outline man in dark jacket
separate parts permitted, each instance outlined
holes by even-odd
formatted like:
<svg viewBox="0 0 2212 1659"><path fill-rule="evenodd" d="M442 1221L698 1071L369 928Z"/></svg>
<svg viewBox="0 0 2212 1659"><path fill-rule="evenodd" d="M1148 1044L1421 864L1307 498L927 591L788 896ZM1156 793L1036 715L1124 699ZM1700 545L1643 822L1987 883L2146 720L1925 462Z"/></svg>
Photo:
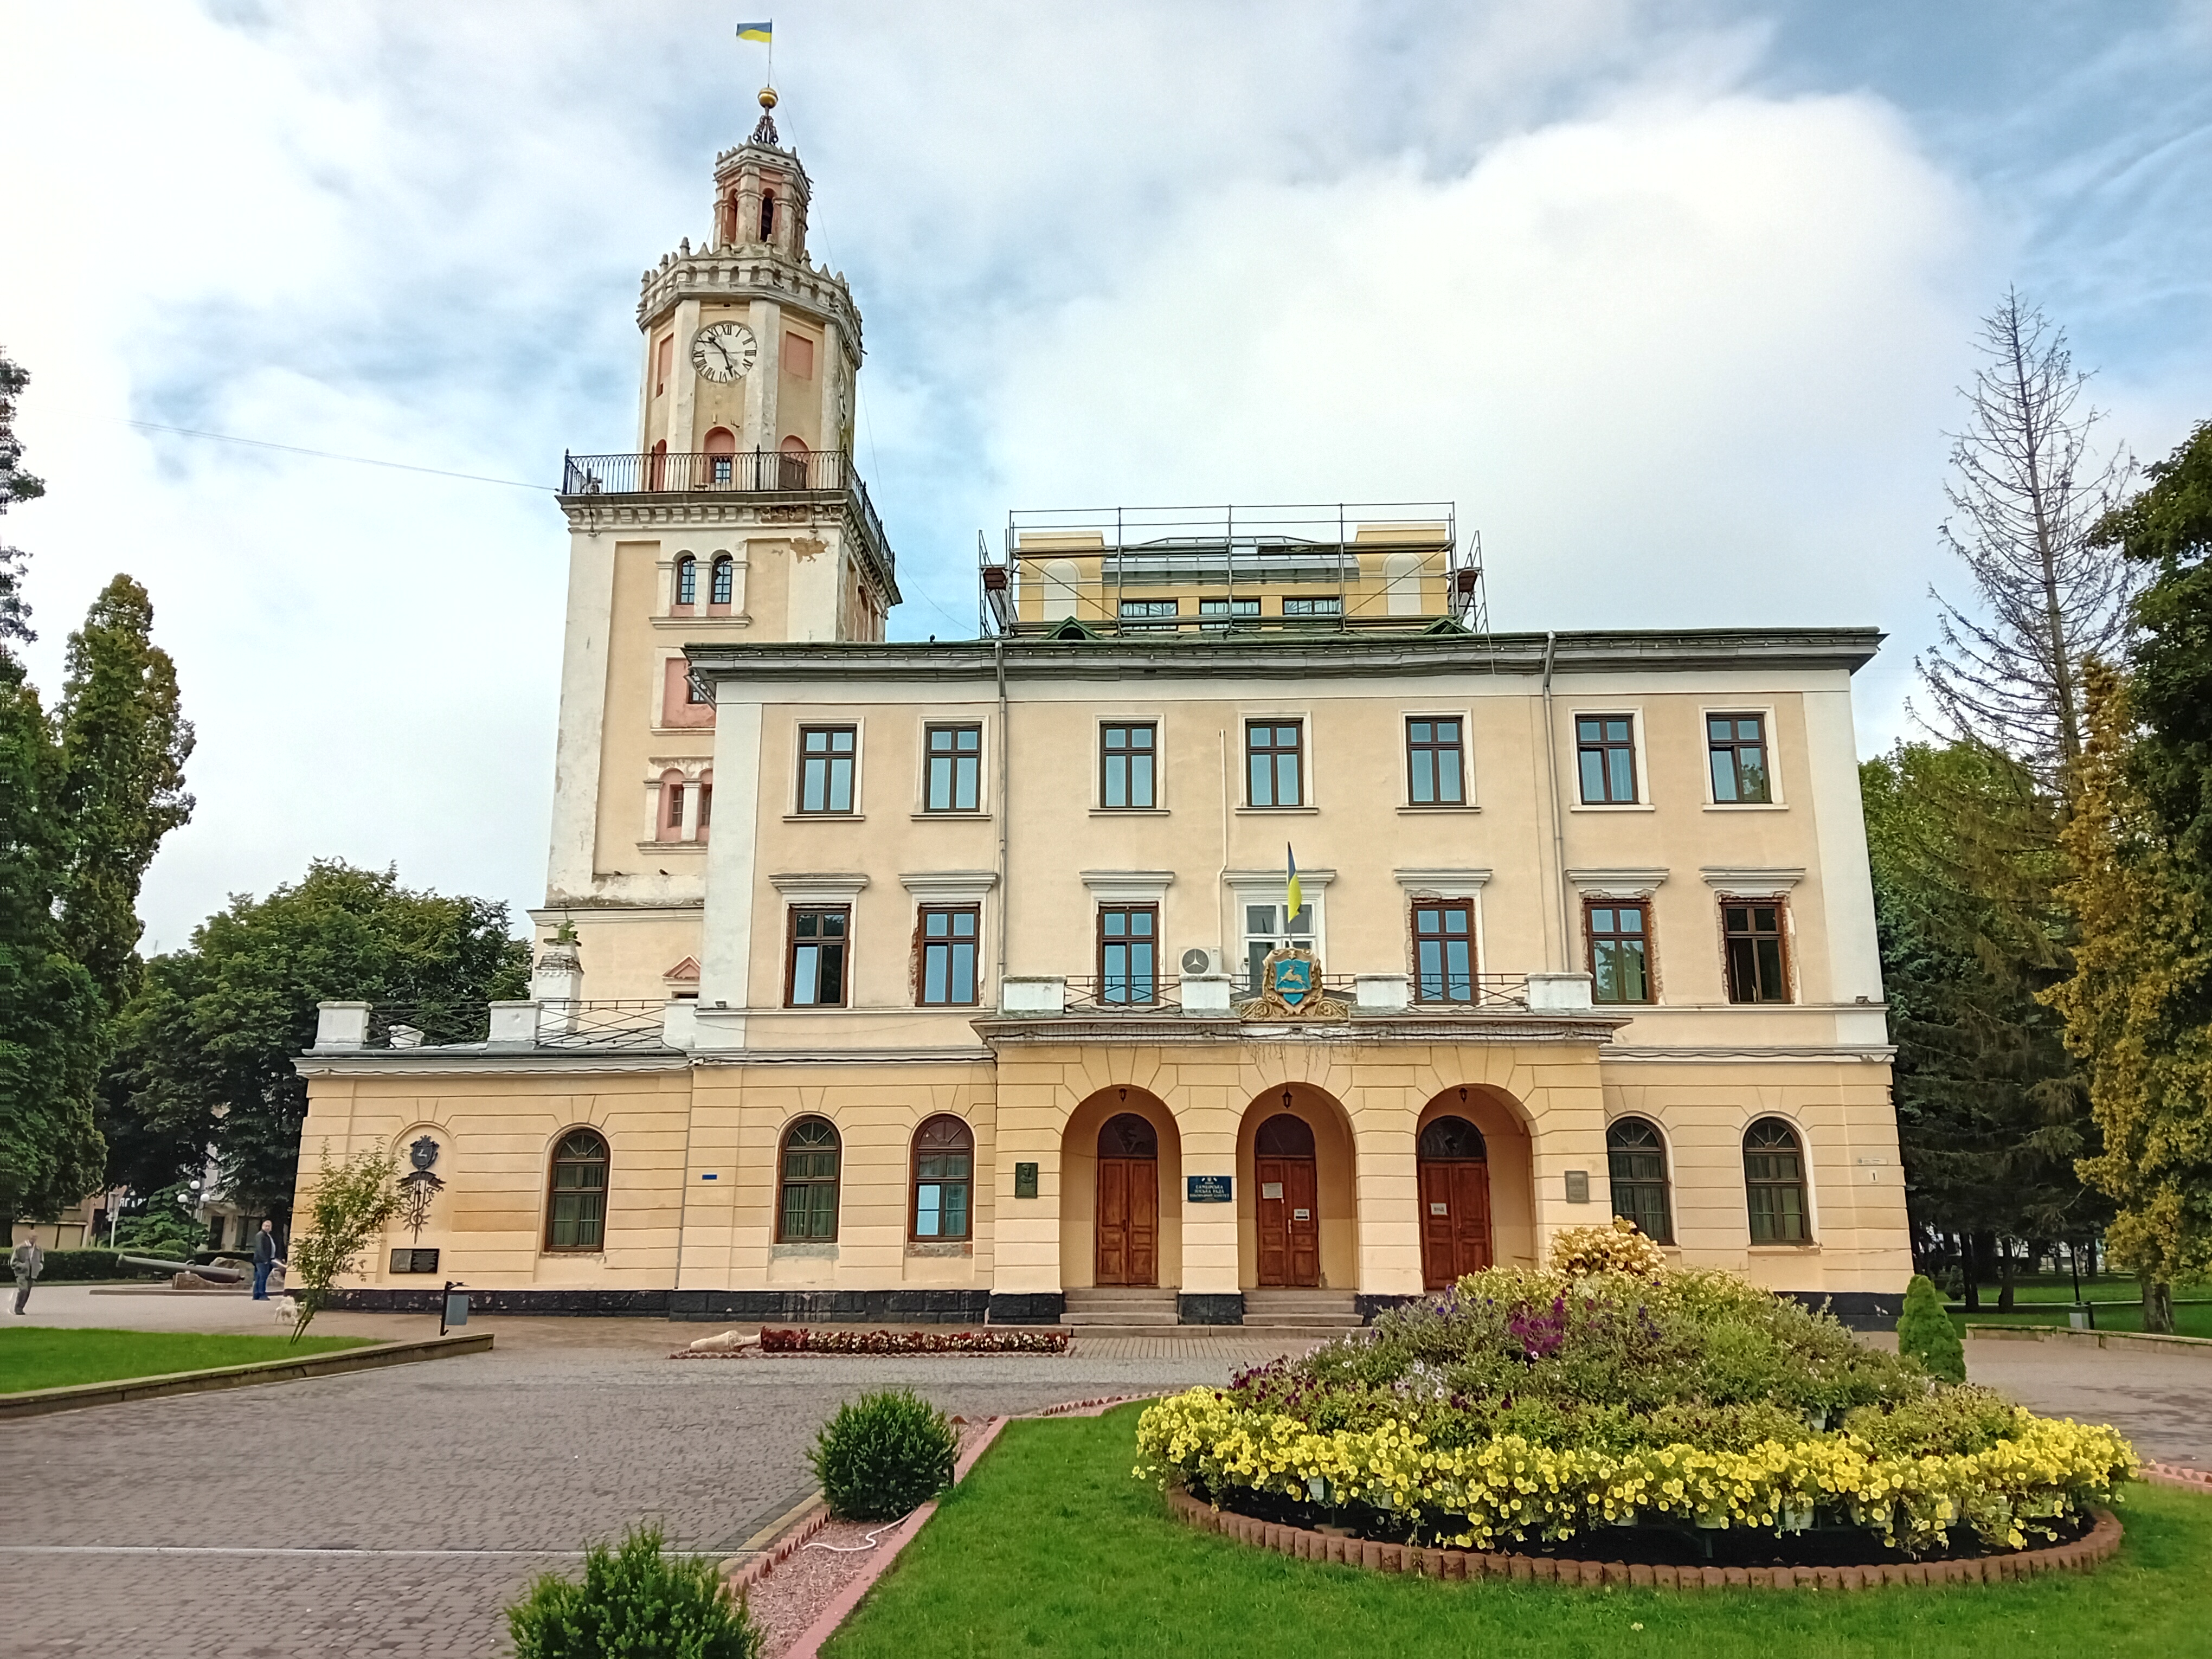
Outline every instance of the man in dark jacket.
<svg viewBox="0 0 2212 1659"><path fill-rule="evenodd" d="M17 1286L14 1310L17 1316L25 1314L27 1299L33 1282L40 1274L43 1266L43 1254L33 1232L31 1237L15 1244L11 1254L11 1265Z"/></svg>
<svg viewBox="0 0 2212 1659"><path fill-rule="evenodd" d="M255 1250L252 1299L268 1300L267 1287L272 1267L283 1259L277 1255L271 1220L263 1219L256 1243Z"/></svg>

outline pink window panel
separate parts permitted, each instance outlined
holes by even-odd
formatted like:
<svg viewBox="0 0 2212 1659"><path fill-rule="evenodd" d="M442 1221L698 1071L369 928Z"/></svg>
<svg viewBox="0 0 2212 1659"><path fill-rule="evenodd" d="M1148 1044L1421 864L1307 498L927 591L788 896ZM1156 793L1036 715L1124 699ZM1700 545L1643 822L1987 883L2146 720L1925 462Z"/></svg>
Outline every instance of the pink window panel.
<svg viewBox="0 0 2212 1659"><path fill-rule="evenodd" d="M783 337L783 362L786 372L796 378L808 380L814 378L816 353L815 342L810 337L787 331Z"/></svg>
<svg viewBox="0 0 2212 1659"><path fill-rule="evenodd" d="M665 665L661 726L665 728L684 727L711 727L714 723L714 706L709 702L694 702L687 659L678 657L669 659Z"/></svg>

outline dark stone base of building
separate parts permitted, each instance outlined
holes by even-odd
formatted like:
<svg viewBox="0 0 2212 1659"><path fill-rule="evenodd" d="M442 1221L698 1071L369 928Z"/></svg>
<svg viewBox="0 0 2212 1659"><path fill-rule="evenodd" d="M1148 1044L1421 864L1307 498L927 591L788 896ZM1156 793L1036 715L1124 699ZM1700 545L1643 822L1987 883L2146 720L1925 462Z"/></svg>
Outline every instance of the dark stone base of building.
<svg viewBox="0 0 2212 1659"><path fill-rule="evenodd" d="M1059 1325L1064 1315L1066 1297L1061 1292L1043 1293L991 1293L988 1297L988 1321L993 1325Z"/></svg>
<svg viewBox="0 0 2212 1659"><path fill-rule="evenodd" d="M679 1321L780 1324L848 1323L885 1324L982 1324L993 1299L988 1291L937 1290L844 1291L684 1291L668 1292L668 1317Z"/></svg>
<svg viewBox="0 0 2212 1659"><path fill-rule="evenodd" d="M1901 1310L1905 1293L1786 1291L1776 1292L1815 1310L1830 1312L1847 1328L1865 1331L1893 1331Z"/></svg>
<svg viewBox="0 0 2212 1659"><path fill-rule="evenodd" d="M463 1288L473 1313L553 1316L662 1317L669 1316L670 1291L506 1290ZM357 1289L332 1292L326 1306L349 1311L438 1315L444 1291L435 1286L421 1289Z"/></svg>
<svg viewBox="0 0 2212 1659"><path fill-rule="evenodd" d="M1371 1325L1378 1314L1395 1308L1405 1306L1426 1300L1426 1297L1404 1294L1359 1293L1355 1295L1355 1307L1363 1325Z"/></svg>
<svg viewBox="0 0 2212 1659"><path fill-rule="evenodd" d="M1197 1326L1241 1326L1244 1322L1245 1299L1242 1292L1205 1294L1179 1294L1177 1299L1178 1321L1181 1324Z"/></svg>

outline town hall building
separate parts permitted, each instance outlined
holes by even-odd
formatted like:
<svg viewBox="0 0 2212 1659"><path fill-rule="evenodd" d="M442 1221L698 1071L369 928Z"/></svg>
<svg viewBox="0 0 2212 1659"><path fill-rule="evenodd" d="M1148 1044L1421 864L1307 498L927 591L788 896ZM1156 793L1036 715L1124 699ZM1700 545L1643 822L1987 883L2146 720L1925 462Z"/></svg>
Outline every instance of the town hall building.
<svg viewBox="0 0 2212 1659"><path fill-rule="evenodd" d="M1016 513L980 561L978 638L892 642L885 622L901 596L891 543L853 459L862 320L847 283L808 254L811 184L763 97L750 140L717 158L708 229L644 273L635 450L567 459L559 496L570 551L550 858L530 1000L487 1008L477 1042L433 1044L391 1010L328 1003L310 1052L300 1210L325 1153L387 1152L408 1199L349 1299L399 1307L457 1278L486 1306L741 1320L1351 1325L1487 1264L1537 1264L1554 1230L1626 1215L1685 1264L1726 1267L1864 1322L1893 1313L1911 1267L1851 711L1851 678L1880 645L1868 628L1494 633L1486 625L1477 544L1449 504Z"/></svg>

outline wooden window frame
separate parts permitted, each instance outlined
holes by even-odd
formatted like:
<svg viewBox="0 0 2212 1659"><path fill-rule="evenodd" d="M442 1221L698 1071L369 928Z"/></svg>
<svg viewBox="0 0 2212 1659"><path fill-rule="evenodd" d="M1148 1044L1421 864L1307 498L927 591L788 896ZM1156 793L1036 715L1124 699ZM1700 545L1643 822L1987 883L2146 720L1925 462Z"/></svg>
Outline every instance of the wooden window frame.
<svg viewBox="0 0 2212 1659"><path fill-rule="evenodd" d="M908 1168L908 1241L915 1243L972 1243L975 1231L975 1200L977 1186L975 1137L972 1127L955 1114L934 1114L918 1126L910 1142ZM964 1177L937 1176L934 1183L942 1188L957 1183L967 1188L966 1200L963 1208L963 1230L957 1234L942 1231L930 1235L919 1231L921 1191L925 1181L921 1166L925 1156L955 1156L959 1154L951 1147L934 1149L926 1155L922 1143L923 1136L941 1122L957 1125L964 1137L968 1169ZM945 1209L941 1202L938 1212L941 1222Z"/></svg>
<svg viewBox="0 0 2212 1659"><path fill-rule="evenodd" d="M1411 714L1405 717L1404 726L1407 761L1407 800L1410 806L1464 806L1468 801L1468 771L1464 738L1467 721L1458 714L1431 715ZM1435 757L1448 750L1455 757L1457 796L1449 801L1441 797L1425 801L1419 799L1419 757L1428 756L1431 793L1436 793L1439 776ZM1437 726L1449 723L1460 734L1448 743L1437 738L1418 739L1414 735L1415 726L1425 726L1433 732Z"/></svg>
<svg viewBox="0 0 2212 1659"><path fill-rule="evenodd" d="M1156 721L1113 720L1101 722L1098 727L1099 799L1101 811L1155 811L1158 799L1159 757L1158 725ZM1117 757L1123 763L1125 801L1117 806L1111 799L1111 763ZM1141 754L1149 763L1146 799L1140 802L1134 799L1134 761ZM1147 746L1140 750L1127 741L1127 735L1139 732L1149 733ZM1125 733L1123 746L1118 750L1110 748L1109 733Z"/></svg>
<svg viewBox="0 0 2212 1659"><path fill-rule="evenodd" d="M1750 897L1722 896L1718 903L1723 954L1723 984L1728 1000L1734 1006L1786 1006L1795 1001L1791 983L1792 963L1789 944L1789 912L1786 896L1778 896ZM1736 965L1738 940L1748 943L1754 980L1759 979L1757 945L1770 939L1773 941L1778 988L1775 995L1740 995ZM1775 926L1771 933L1755 929L1756 909L1771 907L1775 911ZM1741 933L1732 930L1728 915L1732 908L1745 908L1751 926Z"/></svg>
<svg viewBox="0 0 2212 1659"><path fill-rule="evenodd" d="M1250 718L1244 721L1244 735L1246 806L1261 811L1305 807L1309 803L1306 723L1303 717L1274 718ZM1280 775L1279 758L1286 754L1293 757L1298 799L1288 801L1277 799L1262 801L1253 799L1253 761L1263 755L1269 758L1270 794L1277 793ZM1286 748L1274 743L1273 734L1287 727L1295 733L1293 743ZM1263 731L1271 734L1265 745L1255 744L1255 733Z"/></svg>
<svg viewBox="0 0 2212 1659"><path fill-rule="evenodd" d="M1480 1000L1480 971L1475 938L1476 919L1474 901L1468 898L1419 897L1412 900L1407 917L1413 947L1413 983L1415 1003L1430 1006L1474 1006ZM1432 936L1424 936L1419 927L1423 911L1449 912L1464 915L1467 927L1463 937L1468 963L1466 997L1427 994L1427 977L1422 967L1421 947L1427 937L1442 946L1453 941L1449 934L1442 931ZM1448 994L1450 988L1451 975L1446 957L1438 975Z"/></svg>
<svg viewBox="0 0 2212 1659"><path fill-rule="evenodd" d="M1575 723L1576 768L1578 803L1585 806L1642 805L1638 759L1638 715L1629 711L1577 712L1571 716ZM1601 777L1607 791L1602 797L1593 799L1588 792L1588 780L1583 762L1590 753L1600 756ZM1613 794L1613 755L1624 750L1627 756L1628 794L1624 798ZM1625 739L1614 739L1605 733L1605 724L1614 721L1625 723L1628 730ZM1583 732L1583 722L1598 722L1599 735L1587 739Z"/></svg>
<svg viewBox="0 0 2212 1659"><path fill-rule="evenodd" d="M1156 902L1116 903L1102 903L1097 907L1094 926L1096 942L1094 965L1097 975L1097 1000L1106 1005L1109 973L1106 957L1110 945L1128 947L1138 941L1138 936L1126 933L1117 939L1109 939L1105 920L1110 915L1126 916L1140 914L1151 917L1151 932L1146 939L1152 949L1152 962L1148 981L1149 996L1141 1000L1128 998L1110 1006L1152 1008L1160 1001L1160 906ZM1133 982L1134 973L1124 975Z"/></svg>
<svg viewBox="0 0 2212 1659"><path fill-rule="evenodd" d="M551 1255L597 1255L605 1253L609 1197L611 1185L611 1146L604 1132L591 1125L574 1125L555 1136L548 1164L547 1185L541 1236L541 1253ZM558 1175L563 1164L599 1168L602 1177L596 1190L599 1200L595 1238L588 1244L556 1245L554 1242L555 1204L564 1190L559 1184ZM562 1150L573 1137L588 1133L599 1145L602 1155L597 1159L562 1158ZM591 1188L577 1188L565 1189L572 1193L589 1192Z"/></svg>
<svg viewBox="0 0 2212 1659"><path fill-rule="evenodd" d="M727 554L719 554L712 559L709 572L709 605L726 606L733 604L734 585L734 558ZM719 461L732 458L717 458Z"/></svg>
<svg viewBox="0 0 2212 1659"><path fill-rule="evenodd" d="M1585 895L1583 903L1586 957L1591 977L1593 1003L1603 1006L1646 1006L1656 1004L1656 957L1652 931L1652 902L1647 897L1618 899ZM1638 939L1642 945L1644 994L1638 998L1601 998L1598 949L1601 940L1619 941L1630 939ZM1601 933L1596 925L1595 912L1635 910L1643 917L1640 934L1623 933L1616 925L1612 932Z"/></svg>
<svg viewBox="0 0 2212 1659"><path fill-rule="evenodd" d="M843 1009L850 1006L852 961L852 906L848 904L794 904L787 907L784 967L784 1007L793 1009ZM796 958L802 944L819 946L825 941L819 933L811 940L802 940L799 935L799 919L805 915L823 916L832 915L842 917L844 927L839 943L837 999L833 1001L822 999L818 994L821 980L818 964L816 977L817 998L812 1001L802 1004L794 1000Z"/></svg>
<svg viewBox="0 0 2212 1659"><path fill-rule="evenodd" d="M670 833L665 838L671 839L681 838L687 785L683 781L662 783L663 830Z"/></svg>
<svg viewBox="0 0 2212 1659"><path fill-rule="evenodd" d="M848 724L799 726L798 739L799 773L795 814L812 817L844 817L856 815L859 803L858 773L859 726ZM807 776L809 765L818 759L823 768L823 806L807 807ZM844 734L851 738L850 750L842 754L831 748L811 756L807 747L809 738L817 735ZM836 764L841 761L846 765L847 805L841 808L827 804L835 799Z"/></svg>
<svg viewBox="0 0 2212 1659"><path fill-rule="evenodd" d="M1769 1113L1747 1125L1741 1141L1746 1194L1747 1234L1752 1246L1790 1247L1810 1245L1815 1242L1808 1180L1808 1159L1803 1135L1795 1125ZM1759 1212L1751 1198L1754 1191L1779 1192L1792 1189L1796 1194L1797 1237L1759 1237ZM1753 1156L1773 1155L1783 1149L1771 1145L1755 1150L1751 1144L1752 1135L1770 1124L1778 1127L1790 1136L1790 1152L1796 1166L1793 1177L1753 1176L1750 1161Z"/></svg>
<svg viewBox="0 0 2212 1659"><path fill-rule="evenodd" d="M806 1113L787 1123L778 1141L775 1243L833 1243L837 1242L842 1209L842 1137L834 1123L819 1113ZM810 1176L793 1179L787 1169L792 1138L802 1127L817 1122L828 1128L831 1135L832 1173L827 1177ZM788 1190L797 1185L811 1189L827 1186L832 1193L828 1234L811 1233L795 1237L788 1230ZM818 1156L820 1148L813 1148L810 1153Z"/></svg>
<svg viewBox="0 0 2212 1659"><path fill-rule="evenodd" d="M1773 750L1767 715L1761 710L1708 710L1702 714L1707 753L1707 786L1712 803L1719 806L1775 805ZM1761 757L1759 775L1761 792L1756 798L1742 793L1744 771L1741 757L1745 749L1755 749ZM1749 740L1733 734L1723 739L1713 737L1711 727L1714 721L1751 722L1757 727L1757 737ZM1723 798L1715 763L1726 754L1734 795Z"/></svg>
<svg viewBox="0 0 2212 1659"><path fill-rule="evenodd" d="M676 559L672 592L672 610L688 612L695 608L697 603L697 560L695 555L684 552Z"/></svg>
<svg viewBox="0 0 2212 1659"><path fill-rule="evenodd" d="M1634 1113L1607 1123L1606 1130L1608 1179L1614 1215L1632 1220L1656 1243L1671 1246L1675 1243L1670 1164L1665 1136L1648 1116ZM1641 1218L1620 1207L1623 1188L1632 1189L1656 1188L1660 1212L1664 1223L1664 1236L1644 1230ZM1656 1179L1640 1176L1622 1176L1617 1159L1656 1156L1659 1172ZM1614 1146L1615 1132L1632 1123L1650 1130L1653 1146Z"/></svg>
<svg viewBox="0 0 2212 1659"><path fill-rule="evenodd" d="M983 811L982 727L980 722L927 722L923 732L923 812L929 814L971 815ZM940 757L949 763L946 772L948 805L938 805L935 800L935 785ZM971 799L969 805L960 805L960 771L963 760L969 767ZM952 738L954 745L940 755L934 744L940 735ZM961 734L973 734L973 750L963 750L957 744Z"/></svg>
<svg viewBox="0 0 2212 1659"><path fill-rule="evenodd" d="M929 903L918 906L916 917L915 994L917 1007L973 1007L980 1006L982 976L981 948L982 936L981 905L973 903ZM947 956L947 990L953 988L951 965L955 946L963 942L957 934L949 933L942 939L933 939L928 933L929 921L933 916L972 918L975 927L965 940L970 949L969 997L932 1000L929 996L929 957L933 950L942 949Z"/></svg>

